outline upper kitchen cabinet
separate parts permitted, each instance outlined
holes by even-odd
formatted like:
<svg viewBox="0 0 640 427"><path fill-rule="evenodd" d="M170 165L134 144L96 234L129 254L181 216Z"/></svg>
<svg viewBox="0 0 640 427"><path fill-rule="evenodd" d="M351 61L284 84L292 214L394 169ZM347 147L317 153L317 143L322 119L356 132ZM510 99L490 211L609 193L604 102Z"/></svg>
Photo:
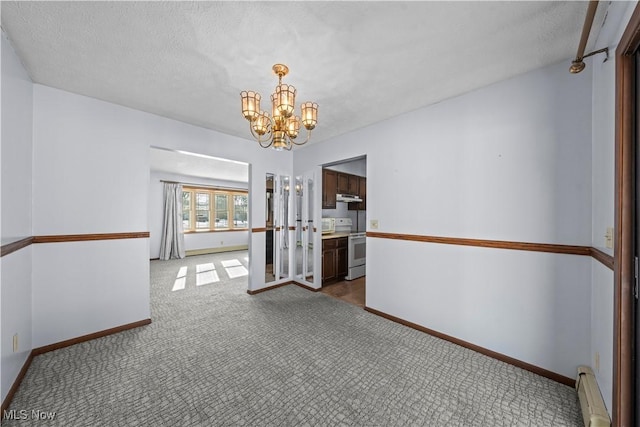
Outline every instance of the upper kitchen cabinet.
<svg viewBox="0 0 640 427"><path fill-rule="evenodd" d="M347 173L339 172L337 174L337 193L340 194L359 195L359 176Z"/></svg>
<svg viewBox="0 0 640 427"><path fill-rule="evenodd" d="M366 178L356 175L337 171L329 169L323 169L322 198L322 209L336 209L337 205L336 194L344 194L358 196L364 200L361 202L354 202L348 203L348 210L366 210Z"/></svg>
<svg viewBox="0 0 640 427"><path fill-rule="evenodd" d="M362 200L362 202L354 203L349 203L348 210L366 210L366 177L361 177L355 176L358 180L358 190L355 194L359 196Z"/></svg>
<svg viewBox="0 0 640 427"><path fill-rule="evenodd" d="M327 169L323 169L322 178L322 209L336 209L336 196L338 185L338 173L335 171Z"/></svg>
<svg viewBox="0 0 640 427"><path fill-rule="evenodd" d="M337 193L340 194L349 194L349 175L345 173L338 172L337 175Z"/></svg>
<svg viewBox="0 0 640 427"><path fill-rule="evenodd" d="M348 189L347 194L354 195L359 195L359 180L361 177L354 175L348 175Z"/></svg>

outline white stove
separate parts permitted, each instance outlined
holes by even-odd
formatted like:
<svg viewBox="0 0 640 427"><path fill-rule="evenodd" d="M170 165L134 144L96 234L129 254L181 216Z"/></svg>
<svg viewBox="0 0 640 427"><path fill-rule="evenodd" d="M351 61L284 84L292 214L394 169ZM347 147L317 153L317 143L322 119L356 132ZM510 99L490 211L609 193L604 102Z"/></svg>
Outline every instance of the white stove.
<svg viewBox="0 0 640 427"><path fill-rule="evenodd" d="M348 275L344 278L347 280L352 280L364 276L366 273L366 232L352 232L352 220L349 218L335 218L335 233L349 233L348 240Z"/></svg>

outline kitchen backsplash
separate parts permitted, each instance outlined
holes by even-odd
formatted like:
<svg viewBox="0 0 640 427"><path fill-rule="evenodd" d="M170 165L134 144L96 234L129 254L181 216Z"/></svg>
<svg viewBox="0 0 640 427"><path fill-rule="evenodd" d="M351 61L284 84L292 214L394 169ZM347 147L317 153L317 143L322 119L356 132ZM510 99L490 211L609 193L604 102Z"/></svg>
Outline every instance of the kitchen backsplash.
<svg viewBox="0 0 640 427"><path fill-rule="evenodd" d="M362 232L366 231L366 211L348 211L346 203L338 203L336 209L322 209L322 217L345 218L350 218L353 224L352 227L352 232Z"/></svg>

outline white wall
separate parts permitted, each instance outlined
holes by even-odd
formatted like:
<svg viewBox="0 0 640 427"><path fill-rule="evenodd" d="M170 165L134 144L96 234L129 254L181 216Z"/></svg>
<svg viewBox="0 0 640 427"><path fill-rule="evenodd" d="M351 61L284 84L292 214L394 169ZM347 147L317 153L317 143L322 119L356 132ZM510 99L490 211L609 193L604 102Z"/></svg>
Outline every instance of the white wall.
<svg viewBox="0 0 640 427"><path fill-rule="evenodd" d="M152 171L150 176L149 195L149 208L150 254L150 259L159 258L163 218L163 185L162 180L222 187L227 188L248 189L248 183L231 181L215 180L175 174L159 171ZM210 249L222 249L226 247L245 246L249 245L249 231L233 231L227 232L215 232L193 233L185 234L185 250Z"/></svg>
<svg viewBox="0 0 640 427"><path fill-rule="evenodd" d="M148 231L147 206L149 174L149 136L143 120L146 114L40 85L34 85L33 227L34 235L50 235L138 232ZM38 347L133 322L150 318L149 287L148 239L129 239L125 240L38 244L33 247L33 314L34 346Z"/></svg>
<svg viewBox="0 0 640 427"><path fill-rule="evenodd" d="M318 147L312 145L294 153L294 171L361 155L367 155L367 218L378 219L381 232L590 246L591 240L591 73L589 68L577 76L568 73L566 61L415 111L339 137ZM429 244L368 238L366 305L370 307L572 378L579 364L589 362L589 310L591 265L588 257Z"/></svg>
<svg viewBox="0 0 640 427"><path fill-rule="evenodd" d="M255 143L161 117L40 85L34 85L34 235L131 232L148 231L150 227L148 214L150 183L149 151L151 146L204 154L250 163L250 194L261 195L250 199L250 224L264 228L265 172L290 174L292 154L262 149ZM120 258L102 255L112 242L98 241L88 245L80 243L62 244L37 245L34 251L34 314L35 346L40 346L150 317L149 308L149 240L125 240L120 255L131 262L122 264ZM249 290L264 287L264 233L252 233L250 245L250 267ZM80 272L89 272L74 265L76 258L96 267L97 274L81 278ZM58 247L66 257L54 266L51 262L50 252ZM107 305L101 300L100 289L108 289L112 297ZM91 307L97 322L85 322L86 307ZM61 302L54 310L46 305L53 295ZM85 288L96 290L78 298L75 292ZM105 273L111 269L119 271L117 275ZM94 255L85 260L87 249ZM77 269L77 274L71 274L70 269Z"/></svg>
<svg viewBox="0 0 640 427"><path fill-rule="evenodd" d="M32 110L33 102L32 83L5 35L2 32L1 49L1 85L2 121L0 153L1 165L1 221L0 236L2 245L13 242L32 235L32 217L31 213L32 191ZM32 335L31 304L32 282L31 274L32 258L31 248L27 247L0 258L0 295L1 311L0 370L1 374L0 400L4 400L26 360L32 348ZM18 351L14 353L12 342L14 334L18 334L19 342Z"/></svg>
<svg viewBox="0 0 640 427"><path fill-rule="evenodd" d="M594 370L600 390L609 413L611 414L613 394L613 363L614 357L613 350L614 314L614 294L613 290L614 278L613 271L596 260L592 260L591 273L591 303L590 358L589 365ZM596 361L596 352L599 356L599 367Z"/></svg>
<svg viewBox="0 0 640 427"><path fill-rule="evenodd" d="M33 334L34 348L151 318L149 302L150 295L149 282L148 239L114 240L37 244L32 246L34 263L33 278Z"/></svg>
<svg viewBox="0 0 640 427"><path fill-rule="evenodd" d="M432 329L573 378L578 364L586 361L589 336L589 258L580 256L434 244L369 238L367 242L367 259L384 260L383 268L376 268L376 263L367 263L367 306L371 307Z"/></svg>
<svg viewBox="0 0 640 427"><path fill-rule="evenodd" d="M605 247L604 235L607 227L614 227L615 157L615 50L637 2L612 2L607 5L607 18L598 36L594 49L609 47L609 59L604 63L605 56L600 54L589 59L587 66L593 70L592 111L592 245L613 256L613 250ZM590 364L593 368L606 405L610 414L612 407L613 379L613 360L614 278L613 271L592 259L591 284ZM599 354L599 367L596 361L596 354Z"/></svg>

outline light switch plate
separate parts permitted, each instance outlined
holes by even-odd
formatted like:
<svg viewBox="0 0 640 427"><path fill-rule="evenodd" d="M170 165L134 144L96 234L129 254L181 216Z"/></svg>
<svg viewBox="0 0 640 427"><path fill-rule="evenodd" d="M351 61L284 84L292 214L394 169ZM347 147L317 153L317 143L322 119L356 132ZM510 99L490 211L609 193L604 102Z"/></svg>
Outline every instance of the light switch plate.
<svg viewBox="0 0 640 427"><path fill-rule="evenodd" d="M378 229L379 225L378 220L370 220L370 229Z"/></svg>
<svg viewBox="0 0 640 427"><path fill-rule="evenodd" d="M613 228L609 227L606 229L605 240L605 246L608 248L613 248Z"/></svg>
<svg viewBox="0 0 640 427"><path fill-rule="evenodd" d="M16 332L13 337L13 351L14 353L18 351L18 335Z"/></svg>

